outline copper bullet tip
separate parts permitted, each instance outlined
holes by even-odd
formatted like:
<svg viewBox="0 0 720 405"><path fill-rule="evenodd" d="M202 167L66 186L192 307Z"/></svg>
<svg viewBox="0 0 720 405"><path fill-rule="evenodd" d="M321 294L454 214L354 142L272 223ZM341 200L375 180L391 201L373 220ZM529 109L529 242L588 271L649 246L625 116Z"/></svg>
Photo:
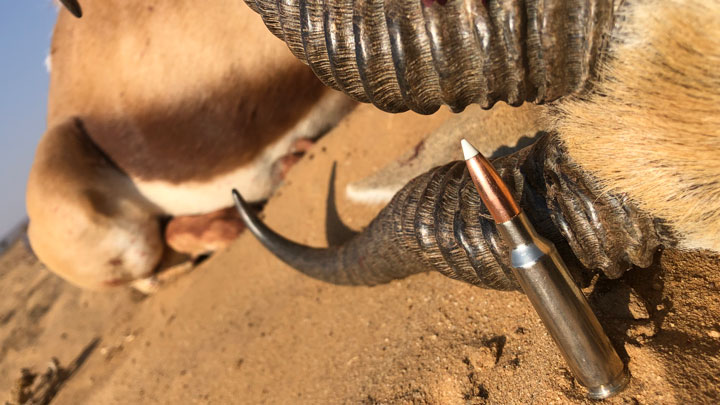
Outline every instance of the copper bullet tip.
<svg viewBox="0 0 720 405"><path fill-rule="evenodd" d="M518 215L521 211L517 203L511 194L509 189L490 162L472 145L467 140L462 139L461 144L468 169L472 179L481 198L496 223L504 223Z"/></svg>

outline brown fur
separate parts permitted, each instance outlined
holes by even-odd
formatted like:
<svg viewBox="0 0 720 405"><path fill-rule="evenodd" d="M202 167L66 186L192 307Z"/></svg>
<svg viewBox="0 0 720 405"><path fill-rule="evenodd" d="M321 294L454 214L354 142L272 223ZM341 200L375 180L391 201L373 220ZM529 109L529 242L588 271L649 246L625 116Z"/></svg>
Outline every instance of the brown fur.
<svg viewBox="0 0 720 405"><path fill-rule="evenodd" d="M82 3L85 17L77 19L64 12L60 15L51 46L52 67L48 121L49 127L68 116L80 116L94 142L124 171L132 177L147 180L164 180L174 183L192 180L205 180L248 163L265 147L290 129L327 90L306 66L297 61L279 40L267 33L260 18L236 0L214 0L201 7L191 0L140 2L87 0Z"/></svg>
<svg viewBox="0 0 720 405"><path fill-rule="evenodd" d="M720 249L720 2L694 0L685 2L658 0L641 3L631 2L620 9L621 15L601 77L592 95L562 102L550 110L549 119L560 134L573 158L598 178L606 190L622 193L652 214L667 221L682 239L682 245L689 248Z"/></svg>
<svg viewBox="0 0 720 405"><path fill-rule="evenodd" d="M244 3L233 0L158 0L149 4L140 0L84 0L82 20L62 10L53 36L50 59L51 77L48 107L48 130L39 144L28 185L27 206L30 222L29 238L39 258L52 270L77 285L93 289L122 284L151 273L159 263L164 247L160 232L159 216L205 213L231 205L230 188L237 187L252 195L253 201L267 197L278 182L271 171L274 162L291 148L294 140L316 136L346 113L353 103L325 87L313 76L311 70L295 59L283 43L268 33L261 20Z"/></svg>

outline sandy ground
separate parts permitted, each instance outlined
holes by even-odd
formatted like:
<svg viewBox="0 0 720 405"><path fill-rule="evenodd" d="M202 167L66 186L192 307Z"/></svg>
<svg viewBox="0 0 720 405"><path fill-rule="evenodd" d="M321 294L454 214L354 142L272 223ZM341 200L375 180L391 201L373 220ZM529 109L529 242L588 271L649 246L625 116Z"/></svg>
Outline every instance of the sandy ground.
<svg viewBox="0 0 720 405"><path fill-rule="evenodd" d="M211 257L192 272L145 299L124 289L101 293L77 290L44 269L20 242L0 258L0 400L11 400L22 367L42 372L54 356L66 370L53 404L208 403L308 403L529 404L588 403L524 295L479 289L429 272L373 288L333 286L305 277L271 257L249 234L243 234L230 248ZM586 292L618 351L629 365L633 378L629 389L606 403L627 404L717 403L720 397L720 258L702 252L686 253L663 251L652 269L634 269L619 281L597 280ZM263 215L270 226L300 242L323 247L326 192L332 161L338 161L338 189L375 171L408 149L448 117L449 113L403 121L365 107L314 147L291 172L286 183L267 204ZM381 207L354 206L338 193L338 211L350 228L361 229Z"/></svg>

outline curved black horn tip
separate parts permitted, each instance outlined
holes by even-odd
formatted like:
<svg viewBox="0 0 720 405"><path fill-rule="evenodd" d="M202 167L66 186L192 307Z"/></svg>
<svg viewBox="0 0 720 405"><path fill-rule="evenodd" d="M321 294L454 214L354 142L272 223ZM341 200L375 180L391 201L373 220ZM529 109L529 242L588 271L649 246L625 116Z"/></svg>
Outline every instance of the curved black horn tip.
<svg viewBox="0 0 720 405"><path fill-rule="evenodd" d="M60 1L67 10L73 15L78 18L82 18L82 9L80 5L77 0L60 0Z"/></svg>
<svg viewBox="0 0 720 405"><path fill-rule="evenodd" d="M232 189L232 194L235 204L236 208L238 211L241 217L247 226L250 221L250 209L247 203L243 198L237 189Z"/></svg>
<svg viewBox="0 0 720 405"><path fill-rule="evenodd" d="M303 265L302 260L298 262L297 258L306 256L316 249L295 243L278 234L262 222L253 211L237 190L233 188L232 193L238 212L249 231L269 250L276 256L293 267L302 269Z"/></svg>
<svg viewBox="0 0 720 405"><path fill-rule="evenodd" d="M255 237L268 247L269 239L273 232L266 227L253 212L251 208L241 195L237 189L233 189L232 193L236 208L241 218L250 232L255 235Z"/></svg>

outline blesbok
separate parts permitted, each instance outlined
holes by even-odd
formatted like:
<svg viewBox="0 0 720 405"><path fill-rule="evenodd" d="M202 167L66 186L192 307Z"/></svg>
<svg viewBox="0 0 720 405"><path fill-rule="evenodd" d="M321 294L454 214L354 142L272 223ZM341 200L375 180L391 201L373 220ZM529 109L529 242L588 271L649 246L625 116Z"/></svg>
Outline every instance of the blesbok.
<svg viewBox="0 0 720 405"><path fill-rule="evenodd" d="M151 4L139 0L113 2L90 0L83 2L81 20L61 10L55 29L49 56L51 69L47 130L38 147L28 183L27 207L30 220L29 237L36 254L51 270L77 285L90 288L118 285L149 275L157 266L164 249L161 217L207 213L233 205L229 190L237 186L252 200L264 200L279 181L277 163L302 138L314 138L335 124L355 104L345 96L322 85L307 67L296 60L281 42L269 34L256 14L233 0L195 1L158 1ZM65 1L77 15L81 14L75 2Z"/></svg>
<svg viewBox="0 0 720 405"><path fill-rule="evenodd" d="M494 162L533 222L553 241L569 247L585 269L598 269L611 278L618 278L632 265L647 267L660 245L720 251L720 4L714 1L495 1L461 0L442 2L408 0L353 2L343 0L274 2L247 0L272 31L329 86L342 90L358 101L371 102L383 110L433 113L444 103L458 112L473 102L489 108L499 100L514 105L530 102L542 103L547 135L530 147ZM312 277L340 284L376 284L430 269L476 285L514 290L518 286L509 274L507 253L474 189L463 162L454 162L427 172L407 184L364 231L342 246L320 249L296 244L271 231L252 215L241 200L238 205L251 230L279 258Z"/></svg>

